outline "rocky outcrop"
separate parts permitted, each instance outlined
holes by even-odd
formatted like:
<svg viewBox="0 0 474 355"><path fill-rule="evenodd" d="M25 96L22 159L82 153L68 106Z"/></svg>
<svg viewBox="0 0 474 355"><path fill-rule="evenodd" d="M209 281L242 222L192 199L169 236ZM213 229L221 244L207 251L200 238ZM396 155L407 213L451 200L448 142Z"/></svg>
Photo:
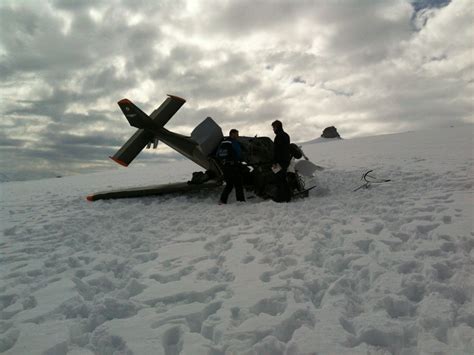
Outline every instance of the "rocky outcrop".
<svg viewBox="0 0 474 355"><path fill-rule="evenodd" d="M324 129L322 134L321 137L326 138L335 138L342 139L334 126L331 126Z"/></svg>

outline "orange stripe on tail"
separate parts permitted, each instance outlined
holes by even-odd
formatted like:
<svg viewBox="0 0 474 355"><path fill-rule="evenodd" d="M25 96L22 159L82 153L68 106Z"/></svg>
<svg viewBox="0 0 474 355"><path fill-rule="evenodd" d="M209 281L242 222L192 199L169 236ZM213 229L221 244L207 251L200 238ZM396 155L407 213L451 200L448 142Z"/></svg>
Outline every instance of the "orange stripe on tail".
<svg viewBox="0 0 474 355"><path fill-rule="evenodd" d="M108 157L117 163L125 167L129 167L127 166L130 165L118 159L111 156Z"/></svg>

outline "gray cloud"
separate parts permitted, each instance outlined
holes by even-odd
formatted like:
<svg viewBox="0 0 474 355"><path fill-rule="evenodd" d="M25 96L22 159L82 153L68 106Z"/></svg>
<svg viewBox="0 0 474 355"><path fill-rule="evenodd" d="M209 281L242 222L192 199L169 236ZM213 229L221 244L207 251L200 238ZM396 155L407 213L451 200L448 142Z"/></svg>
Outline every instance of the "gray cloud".
<svg viewBox="0 0 474 355"><path fill-rule="evenodd" d="M15 148L13 149L21 148L23 145L24 147L24 141L20 139L17 139L11 138L0 132L0 147L9 148Z"/></svg>
<svg viewBox="0 0 474 355"><path fill-rule="evenodd" d="M234 126L247 135L272 135L268 124L275 119L282 119L295 141L309 140L319 135L325 126L335 125L344 137L386 133L458 122L473 121L472 6L468 0L433 0L291 1L252 0L217 2L129 0L93 1L52 0L48 2L18 2L11 0L0 4L0 88L3 105L1 109L0 162L2 178L21 179L68 174L112 168L107 158L135 131L123 117L116 102L126 96L149 113L161 104L167 92L187 98L187 103L168 124L169 128L187 135L205 117L212 116L226 131ZM160 148L159 152L143 152L137 161L152 162L178 158L174 152Z"/></svg>

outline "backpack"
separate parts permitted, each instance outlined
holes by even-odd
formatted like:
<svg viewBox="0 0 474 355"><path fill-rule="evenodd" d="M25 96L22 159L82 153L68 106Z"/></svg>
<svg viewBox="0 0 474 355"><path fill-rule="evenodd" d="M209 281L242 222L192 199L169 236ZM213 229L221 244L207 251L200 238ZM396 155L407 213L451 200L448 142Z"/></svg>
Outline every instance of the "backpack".
<svg viewBox="0 0 474 355"><path fill-rule="evenodd" d="M296 159L301 159L303 155L303 153L301 149L295 144L293 143L291 143L289 147L290 153L290 155Z"/></svg>
<svg viewBox="0 0 474 355"><path fill-rule="evenodd" d="M231 140L225 140L220 143L220 144L217 149L216 154L215 154L217 159L223 162L235 161L235 156L234 151Z"/></svg>

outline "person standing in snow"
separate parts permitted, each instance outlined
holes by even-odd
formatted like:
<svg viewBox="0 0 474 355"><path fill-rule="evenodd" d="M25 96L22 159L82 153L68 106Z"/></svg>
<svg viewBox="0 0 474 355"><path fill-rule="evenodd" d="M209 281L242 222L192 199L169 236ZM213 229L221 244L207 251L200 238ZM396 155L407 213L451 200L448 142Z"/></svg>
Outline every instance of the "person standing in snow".
<svg viewBox="0 0 474 355"><path fill-rule="evenodd" d="M277 202L289 202L291 199L291 193L287 178L287 170L291 160L290 147L290 137L283 129L283 125L281 121L277 120L272 123L272 127L275 134L273 161L272 169L275 174L277 182L277 191L274 200Z"/></svg>
<svg viewBox="0 0 474 355"><path fill-rule="evenodd" d="M220 197L219 204L226 204L230 193L235 186L236 200L244 202L245 198L243 186L243 181L241 161L242 161L242 147L238 141L239 133L237 129L231 129L229 133L229 138L222 141L219 146L216 154L217 158L221 163L224 176L225 186Z"/></svg>

